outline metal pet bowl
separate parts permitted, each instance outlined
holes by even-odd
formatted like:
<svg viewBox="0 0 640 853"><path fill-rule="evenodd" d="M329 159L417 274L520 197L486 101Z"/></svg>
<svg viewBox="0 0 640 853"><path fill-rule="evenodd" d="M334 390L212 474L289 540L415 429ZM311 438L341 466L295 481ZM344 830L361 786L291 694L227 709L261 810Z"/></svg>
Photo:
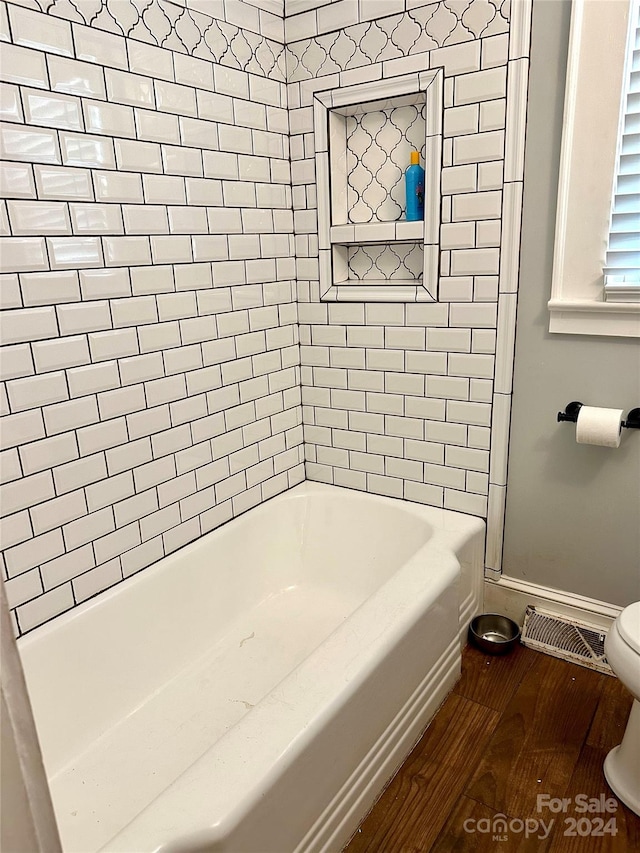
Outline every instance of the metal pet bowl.
<svg viewBox="0 0 640 853"><path fill-rule="evenodd" d="M516 622L504 616L496 614L484 614L476 617L471 621L469 628L469 639L473 644L486 653L493 655L499 655L509 653L520 639L520 629Z"/></svg>

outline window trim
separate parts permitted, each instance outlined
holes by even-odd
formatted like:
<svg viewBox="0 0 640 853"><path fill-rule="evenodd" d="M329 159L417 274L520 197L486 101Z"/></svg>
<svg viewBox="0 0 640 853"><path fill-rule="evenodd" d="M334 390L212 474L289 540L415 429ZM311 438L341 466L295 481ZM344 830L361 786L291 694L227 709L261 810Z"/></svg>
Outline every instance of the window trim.
<svg viewBox="0 0 640 853"><path fill-rule="evenodd" d="M551 299L548 303L550 315L549 332L554 333L640 337L640 303L604 302L603 269L607 242L617 147L617 134L620 110L619 100L610 98L610 91L622 92L629 15L636 0L573 0L567 72L562 145L560 165Z"/></svg>

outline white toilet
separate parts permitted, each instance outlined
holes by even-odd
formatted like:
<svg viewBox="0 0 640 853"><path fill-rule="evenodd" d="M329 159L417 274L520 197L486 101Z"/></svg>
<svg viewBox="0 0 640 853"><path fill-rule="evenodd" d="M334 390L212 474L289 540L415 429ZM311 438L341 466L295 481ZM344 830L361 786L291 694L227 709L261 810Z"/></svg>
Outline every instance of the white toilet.
<svg viewBox="0 0 640 853"><path fill-rule="evenodd" d="M640 816L640 601L626 607L612 625L605 640L605 653L608 661L614 672L631 693L634 700L622 743L610 751L604 762L604 771L607 782L619 800Z"/></svg>

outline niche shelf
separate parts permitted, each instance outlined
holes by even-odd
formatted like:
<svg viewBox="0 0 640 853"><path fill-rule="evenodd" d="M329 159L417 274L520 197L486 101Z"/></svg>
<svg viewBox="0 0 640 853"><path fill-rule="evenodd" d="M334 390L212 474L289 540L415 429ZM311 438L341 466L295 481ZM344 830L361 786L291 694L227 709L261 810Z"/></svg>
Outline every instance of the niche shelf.
<svg viewBox="0 0 640 853"><path fill-rule="evenodd" d="M384 80L316 92L314 96L314 127L320 270L320 294L323 301L431 302L437 299L440 215L440 181L442 149L443 74L439 70L420 72ZM425 221L409 222L404 219L404 172L409 162L409 152L414 149L420 151L425 170Z"/></svg>

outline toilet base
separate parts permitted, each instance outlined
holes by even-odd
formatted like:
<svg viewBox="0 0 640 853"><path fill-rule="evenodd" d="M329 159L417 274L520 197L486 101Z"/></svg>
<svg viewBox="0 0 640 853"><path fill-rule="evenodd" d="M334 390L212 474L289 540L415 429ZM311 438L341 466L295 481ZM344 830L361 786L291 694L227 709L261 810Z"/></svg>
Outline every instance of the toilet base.
<svg viewBox="0 0 640 853"><path fill-rule="evenodd" d="M636 814L640 817L640 701L634 700L622 743L609 752L604 762L604 772L606 780L617 798L621 801Z"/></svg>

